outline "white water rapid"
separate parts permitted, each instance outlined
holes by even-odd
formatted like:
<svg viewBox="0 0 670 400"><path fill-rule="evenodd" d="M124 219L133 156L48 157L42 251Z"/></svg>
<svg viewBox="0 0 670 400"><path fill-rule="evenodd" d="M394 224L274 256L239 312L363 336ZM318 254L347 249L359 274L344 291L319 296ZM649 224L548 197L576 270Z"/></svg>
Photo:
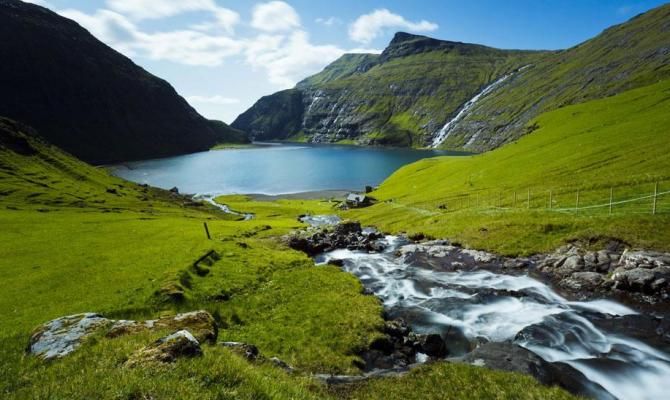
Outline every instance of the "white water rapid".
<svg viewBox="0 0 670 400"><path fill-rule="evenodd" d="M449 137L456 123L460 121L475 104L482 98L494 90L504 82L514 75L530 67L531 65L523 66L517 70L503 76L486 87L463 105L461 109L456 116L446 123L438 132L431 145L432 148L436 148L445 140Z"/></svg>
<svg viewBox="0 0 670 400"><path fill-rule="evenodd" d="M670 399L667 386L670 382L670 355L638 340L617 332L617 324L610 321L617 316L635 316L636 312L623 305L607 300L583 301L569 301L541 282L526 275L515 276L478 269L479 262L468 252L448 246L434 246L423 259L407 249L411 246L398 237L388 236L384 239L387 249L382 253L368 253L346 250L336 250L318 257L316 262L326 262L332 259L344 260L344 269L358 277L364 285L382 300L387 311L393 317L403 317L417 333L446 332L457 327L470 341L513 342L533 352L548 362L563 362L580 371L588 380L599 385L612 396L621 399ZM451 261L451 267L444 267L431 260L451 252L461 261ZM612 398L599 388L602 398ZM475 266L464 270L461 265Z"/></svg>

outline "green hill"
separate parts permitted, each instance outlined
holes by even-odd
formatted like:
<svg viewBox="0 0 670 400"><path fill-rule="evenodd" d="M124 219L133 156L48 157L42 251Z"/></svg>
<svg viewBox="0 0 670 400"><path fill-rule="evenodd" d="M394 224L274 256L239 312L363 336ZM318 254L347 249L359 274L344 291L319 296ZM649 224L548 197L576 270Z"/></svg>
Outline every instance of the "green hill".
<svg viewBox="0 0 670 400"><path fill-rule="evenodd" d="M471 246L515 254L548 251L571 239L595 240L605 237L617 237L637 246L670 249L670 194L658 198L656 215L652 215L654 185L659 182L659 192L670 192L670 137L667 128L670 124L670 79L656 84L628 91L608 98L565 107L542 115L530 122L533 132L514 142L487 153L465 157L443 157L423 160L402 168L387 179L373 195L381 201L379 205L352 213L352 217L395 231L402 230L453 238ZM611 217L609 213L610 193L615 202L628 199L641 199L614 205ZM575 211L579 191L582 210ZM528 204L528 190L532 199Z"/></svg>

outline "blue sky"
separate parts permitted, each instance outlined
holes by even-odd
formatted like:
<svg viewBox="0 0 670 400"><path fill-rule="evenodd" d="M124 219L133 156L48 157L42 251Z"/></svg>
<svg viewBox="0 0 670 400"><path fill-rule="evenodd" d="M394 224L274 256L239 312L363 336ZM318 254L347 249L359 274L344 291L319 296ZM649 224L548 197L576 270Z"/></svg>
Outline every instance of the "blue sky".
<svg viewBox="0 0 670 400"><path fill-rule="evenodd" d="M208 117L230 122L260 97L292 86L299 80L318 71L345 52L381 51L396 31L408 31L448 40L476 43L502 48L535 49L558 49L570 47L594 36L611 25L623 22L637 14L664 3L660 0L521 0L514 1L396 0L281 1L173 0L29 0L77 21L101 40L132 59L152 73L170 82L199 112Z"/></svg>

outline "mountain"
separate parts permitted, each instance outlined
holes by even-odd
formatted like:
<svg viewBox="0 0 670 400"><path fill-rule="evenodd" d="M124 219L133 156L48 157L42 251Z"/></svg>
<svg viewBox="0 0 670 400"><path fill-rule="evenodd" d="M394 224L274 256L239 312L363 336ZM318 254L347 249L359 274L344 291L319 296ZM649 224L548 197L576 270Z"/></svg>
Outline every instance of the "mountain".
<svg viewBox="0 0 670 400"><path fill-rule="evenodd" d="M209 121L198 114L167 82L152 75L124 56L99 41L79 25L44 8L17 0L0 0L0 109L0 114L33 126L52 143L88 162L105 163L167 156L205 150L220 142L248 140L244 135L222 123Z"/></svg>
<svg viewBox="0 0 670 400"><path fill-rule="evenodd" d="M289 138L316 142L344 142L421 147L435 144L443 148L485 151L515 140L534 129L528 122L542 113L572 104L614 95L629 89L645 86L670 76L670 5L665 5L610 28L594 38L567 50L537 52L493 49L485 46L445 41L399 32L381 55L345 55L319 73L300 82L292 91L292 101L302 96L302 112L292 107L292 113L277 120L271 110L285 108L282 96L265 96L231 125L254 136L280 139Z"/></svg>
<svg viewBox="0 0 670 400"><path fill-rule="evenodd" d="M433 134L448 120L451 110L455 110L495 78L523 67L544 53L538 52L496 49L478 45L438 40L402 32L397 34L381 55L362 54L346 54L317 74L304 80L293 89L265 97L236 119L232 126L250 133L253 137L265 139L295 137L314 142L354 141L360 144L375 144L405 146L424 146ZM272 111L280 109L281 119ZM286 104L288 98L291 102L290 106Z"/></svg>

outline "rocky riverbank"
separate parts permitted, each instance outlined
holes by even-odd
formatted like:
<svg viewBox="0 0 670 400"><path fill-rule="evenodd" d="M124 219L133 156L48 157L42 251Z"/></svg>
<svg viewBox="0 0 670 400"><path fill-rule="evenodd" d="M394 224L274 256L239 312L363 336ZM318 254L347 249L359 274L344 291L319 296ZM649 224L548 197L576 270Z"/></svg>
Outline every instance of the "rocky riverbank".
<svg viewBox="0 0 670 400"><path fill-rule="evenodd" d="M614 368L627 370L631 377L640 374L653 380L663 379L670 364L670 322L664 317L667 304L668 254L628 249L622 242L612 241L599 251L578 243L564 246L552 253L523 258L511 258L466 248L446 240L426 240L420 237L386 236L370 228L363 229L357 222L347 221L331 227L313 227L286 238L291 247L316 257L317 261L337 265L359 277L367 293L376 295L385 305L387 320L382 337L361 354L363 371L386 371L390 373L407 370L417 363L432 360L447 360L530 374L544 384L561 386L575 394L601 398L619 397L633 386L630 382L617 382L608 376L596 378L594 374ZM605 299L615 299L639 311ZM592 354L600 354L598 362L592 361ZM647 366L659 362L660 370ZM340 378L339 383L351 381Z"/></svg>

